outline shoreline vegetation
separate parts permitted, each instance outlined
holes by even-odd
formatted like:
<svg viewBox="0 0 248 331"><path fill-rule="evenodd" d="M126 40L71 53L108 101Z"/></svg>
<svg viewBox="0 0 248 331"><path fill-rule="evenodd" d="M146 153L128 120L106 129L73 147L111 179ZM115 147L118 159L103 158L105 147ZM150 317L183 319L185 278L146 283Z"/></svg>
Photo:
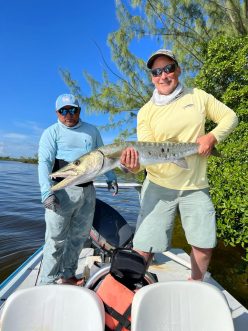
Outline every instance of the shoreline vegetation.
<svg viewBox="0 0 248 331"><path fill-rule="evenodd" d="M5 156L0 156L0 161L14 161L18 162L34 164L38 164L38 158L36 156L32 157L24 157L22 156L17 158L13 157Z"/></svg>

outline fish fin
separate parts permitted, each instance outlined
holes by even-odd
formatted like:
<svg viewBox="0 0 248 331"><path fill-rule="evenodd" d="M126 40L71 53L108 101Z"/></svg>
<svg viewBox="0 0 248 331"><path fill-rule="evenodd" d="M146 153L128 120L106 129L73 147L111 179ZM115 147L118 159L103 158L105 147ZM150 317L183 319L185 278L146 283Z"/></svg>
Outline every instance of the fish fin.
<svg viewBox="0 0 248 331"><path fill-rule="evenodd" d="M119 169L125 173L129 173L129 171L124 165L120 164L119 167Z"/></svg>
<svg viewBox="0 0 248 331"><path fill-rule="evenodd" d="M222 157L222 154L214 147L211 152L211 155L214 156L218 157Z"/></svg>
<svg viewBox="0 0 248 331"><path fill-rule="evenodd" d="M182 158L177 160L172 161L172 163L173 163L180 167L185 169L189 169L188 165L185 159L186 158Z"/></svg>
<svg viewBox="0 0 248 331"><path fill-rule="evenodd" d="M166 139L167 140L160 142L163 143L169 143L167 142L174 143L179 143L179 141L174 138L170 138Z"/></svg>

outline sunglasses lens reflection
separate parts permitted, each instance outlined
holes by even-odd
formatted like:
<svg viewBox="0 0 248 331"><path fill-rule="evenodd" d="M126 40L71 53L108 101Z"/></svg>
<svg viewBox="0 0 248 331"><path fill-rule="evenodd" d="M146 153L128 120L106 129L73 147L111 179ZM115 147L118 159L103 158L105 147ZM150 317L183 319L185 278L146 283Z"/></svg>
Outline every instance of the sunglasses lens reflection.
<svg viewBox="0 0 248 331"><path fill-rule="evenodd" d="M69 113L71 114L69 115L74 115L78 113L78 109L74 107L74 108L67 109L63 108L57 111L63 116L65 116Z"/></svg>
<svg viewBox="0 0 248 331"><path fill-rule="evenodd" d="M177 65L174 63L170 64L169 64L162 68L156 68L151 70L152 75L155 77L157 77L161 76L163 72L168 73L166 74L170 73L175 72Z"/></svg>

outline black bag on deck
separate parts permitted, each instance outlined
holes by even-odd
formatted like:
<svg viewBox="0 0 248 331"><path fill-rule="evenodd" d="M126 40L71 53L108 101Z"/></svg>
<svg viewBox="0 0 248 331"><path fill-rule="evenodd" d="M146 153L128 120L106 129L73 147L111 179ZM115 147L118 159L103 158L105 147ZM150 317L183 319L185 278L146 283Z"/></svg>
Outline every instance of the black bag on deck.
<svg viewBox="0 0 248 331"><path fill-rule="evenodd" d="M146 271L147 265L145 260L143 256L142 256L137 252L131 249L125 248L116 248L113 252L110 270L110 274L117 280L121 283L129 288L129 289L134 290L137 286L137 284L143 281Z"/></svg>

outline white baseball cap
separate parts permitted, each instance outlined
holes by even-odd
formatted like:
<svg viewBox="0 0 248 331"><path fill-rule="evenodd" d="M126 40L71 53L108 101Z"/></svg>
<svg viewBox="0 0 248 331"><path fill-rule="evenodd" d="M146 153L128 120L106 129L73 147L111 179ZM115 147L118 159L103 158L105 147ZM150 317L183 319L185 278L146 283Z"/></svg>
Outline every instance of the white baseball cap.
<svg viewBox="0 0 248 331"><path fill-rule="evenodd" d="M150 56L150 57L147 62L147 68L150 69L152 68L153 63L156 58L162 55L166 56L170 58L175 61L178 66L178 62L174 54L171 50L164 49L160 49L158 50Z"/></svg>
<svg viewBox="0 0 248 331"><path fill-rule="evenodd" d="M80 107L77 99L74 95L70 94L62 94L57 98L56 103L56 111L66 106L69 106Z"/></svg>

